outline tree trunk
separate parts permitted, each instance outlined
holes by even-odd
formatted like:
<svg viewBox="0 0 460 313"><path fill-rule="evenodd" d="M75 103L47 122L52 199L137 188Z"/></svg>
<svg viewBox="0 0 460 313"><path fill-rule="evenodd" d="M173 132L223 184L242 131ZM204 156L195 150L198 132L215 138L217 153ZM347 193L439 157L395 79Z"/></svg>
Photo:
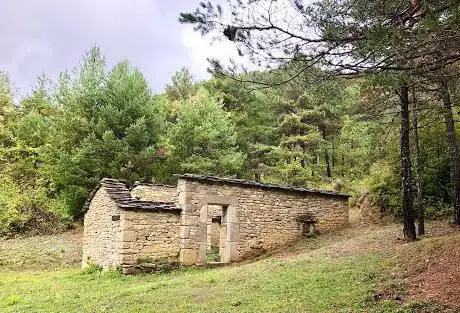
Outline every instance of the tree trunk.
<svg viewBox="0 0 460 313"><path fill-rule="evenodd" d="M413 127L414 149L415 154L414 157L414 164L416 187L417 192L416 199L416 215L418 222L417 232L418 236L425 235L424 222L424 215L423 198L422 181L421 174L422 172L420 156L420 148L418 132L417 104L415 92L415 87L412 91L412 107Z"/></svg>
<svg viewBox="0 0 460 313"><path fill-rule="evenodd" d="M454 223L460 226L460 171L458 159L458 150L455 126L452 109L452 104L449 92L447 81L443 80L441 82L441 95L444 109L445 121L447 132L448 147L449 153L450 172L450 176L452 192L452 200L454 211Z"/></svg>
<svg viewBox="0 0 460 313"><path fill-rule="evenodd" d="M333 141L332 144L332 169L335 169L336 161L335 149L335 145Z"/></svg>
<svg viewBox="0 0 460 313"><path fill-rule="evenodd" d="M330 159L329 154L327 150L325 150L325 154L326 168L326 173L329 180L330 180L332 176L331 174L331 170Z"/></svg>
<svg viewBox="0 0 460 313"><path fill-rule="evenodd" d="M401 111L401 122L400 145L401 171L402 181L402 201L404 232L404 238L408 241L412 241L416 239L416 234L413 211L412 204L411 181L410 143L409 140L410 127L409 118L409 99L407 82L402 82L399 91Z"/></svg>

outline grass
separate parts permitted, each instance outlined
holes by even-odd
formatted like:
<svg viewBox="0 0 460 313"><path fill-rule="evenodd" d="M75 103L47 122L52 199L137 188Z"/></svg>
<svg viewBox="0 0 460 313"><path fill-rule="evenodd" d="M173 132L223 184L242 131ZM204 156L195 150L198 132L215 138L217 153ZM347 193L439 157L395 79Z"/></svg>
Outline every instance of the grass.
<svg viewBox="0 0 460 313"><path fill-rule="evenodd" d="M113 273L85 274L79 269L62 270L43 273L10 273L3 275L1 282L0 311L5 312L255 312L259 311L282 312L326 312L331 311L346 312L363 307L372 290L369 281L379 267L380 258L374 255L367 255L359 258L333 259L317 261L278 261L274 259L247 265L215 269L196 269L180 270L170 274L134 276L113 275Z"/></svg>
<svg viewBox="0 0 460 313"><path fill-rule="evenodd" d="M49 271L50 270L60 269L64 267L78 267L81 263L81 249L82 243L81 239L82 233L81 229L56 235L52 235L38 236L26 238L20 238L8 240L0 240L0 276L2 271L43 270Z"/></svg>
<svg viewBox="0 0 460 313"><path fill-rule="evenodd" d="M376 288L385 279L388 265L394 263L394 259L389 260L390 247L395 247L392 241L399 229L393 226L370 230L351 230L341 233L322 236L296 244L279 253L255 262L211 269L199 268L183 268L167 274L155 274L131 276L124 276L115 271L88 273L74 266L47 271L26 270L16 271L0 266L0 312L115 312L312 312L405 312L409 313L424 312L448 312L437 311L437 306L419 302L403 305L394 300L373 301ZM396 243L400 248L404 243ZM423 244L423 240L415 244Z"/></svg>

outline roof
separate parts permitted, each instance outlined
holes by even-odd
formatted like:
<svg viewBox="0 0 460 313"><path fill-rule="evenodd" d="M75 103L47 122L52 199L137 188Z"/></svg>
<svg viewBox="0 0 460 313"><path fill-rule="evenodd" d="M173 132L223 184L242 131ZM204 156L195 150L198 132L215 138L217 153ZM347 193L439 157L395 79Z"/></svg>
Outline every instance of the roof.
<svg viewBox="0 0 460 313"><path fill-rule="evenodd" d="M89 204L99 188L102 187L106 190L110 197L117 205L120 209L129 210L167 211L176 212L180 212L181 208L177 207L175 203L171 202L162 202L142 201L132 196L130 191L124 183L119 180L110 178L105 178L100 181L99 186L92 191L89 198L86 202L84 207L85 209L89 208Z"/></svg>
<svg viewBox="0 0 460 313"><path fill-rule="evenodd" d="M174 188L178 188L175 186L170 185L155 183L146 183L137 181L132 185L131 190L135 188L136 187L141 186L145 186L154 187L156 186L161 187Z"/></svg>
<svg viewBox="0 0 460 313"><path fill-rule="evenodd" d="M181 179L193 180L214 183L220 183L243 186L253 188L270 189L286 191L291 192L298 192L308 194L324 195L325 196L348 198L352 196L349 195L330 191L306 188L289 185L285 185L264 183L257 182L231 178L224 178L213 176L193 174L176 174L175 176Z"/></svg>

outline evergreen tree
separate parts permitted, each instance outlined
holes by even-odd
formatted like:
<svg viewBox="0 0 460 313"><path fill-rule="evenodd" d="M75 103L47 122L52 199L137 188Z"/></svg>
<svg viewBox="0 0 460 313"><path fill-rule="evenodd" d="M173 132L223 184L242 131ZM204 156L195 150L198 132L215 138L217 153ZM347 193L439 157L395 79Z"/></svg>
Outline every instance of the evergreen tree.
<svg viewBox="0 0 460 313"><path fill-rule="evenodd" d="M17 121L18 115L18 109L14 106L13 97L13 92L10 80L8 74L0 71L0 167L1 165L0 172L2 172L9 162L7 156L7 151L15 144L16 140L13 131L14 126Z"/></svg>
<svg viewBox="0 0 460 313"><path fill-rule="evenodd" d="M140 72L125 61L115 66L109 73L105 73L105 60L98 48L92 48L77 71L72 75L62 74L56 97L63 109L56 124L56 137L46 145L46 165L48 173L52 180L53 188L69 205L73 215L77 215L90 190L104 177L115 177L133 182L137 180L150 181L154 175L154 167L160 134L163 129L163 101L154 101L146 81Z"/></svg>
<svg viewBox="0 0 460 313"><path fill-rule="evenodd" d="M196 96L182 102L179 109L177 117L177 123L171 126L171 130L168 140L171 152L171 162L180 166L176 170L180 172L202 173L226 176L240 173L245 157L243 153L239 152L236 143L237 138L234 125L231 121L230 114L223 110L222 103L215 99L202 89L198 92Z"/></svg>
<svg viewBox="0 0 460 313"><path fill-rule="evenodd" d="M277 131L278 117L281 111L280 100L281 96L270 90L254 90L238 81L229 78L219 77L206 82L204 86L210 93L221 100L224 108L227 112L231 112L231 120L235 123L236 141L239 151L246 155L243 174L246 178L260 181L267 170L264 165L267 146L276 145L280 142L280 138Z"/></svg>
<svg viewBox="0 0 460 313"><path fill-rule="evenodd" d="M186 100L196 92L197 88L196 84L193 77L190 72L186 67L183 67L171 77L171 85L167 85L165 91L170 101L177 101Z"/></svg>

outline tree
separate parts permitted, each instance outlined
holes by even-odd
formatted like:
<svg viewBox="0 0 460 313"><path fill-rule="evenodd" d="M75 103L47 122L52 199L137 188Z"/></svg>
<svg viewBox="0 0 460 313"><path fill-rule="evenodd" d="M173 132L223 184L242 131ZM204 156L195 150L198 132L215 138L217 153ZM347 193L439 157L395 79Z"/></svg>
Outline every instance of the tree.
<svg viewBox="0 0 460 313"><path fill-rule="evenodd" d="M11 84L10 79L7 73L0 72L0 167L0 171L3 171L6 165L7 161L6 153L8 149L15 144L15 137L13 132L13 128L17 120L18 116L18 111L14 104L13 97L13 92Z"/></svg>
<svg viewBox="0 0 460 313"><path fill-rule="evenodd" d="M401 130L400 145L402 176L402 187L403 211L404 233L405 239L416 240L416 234L414 220L414 215L412 209L411 170L409 135L410 134L409 111L409 89L407 83L403 80L400 85L399 94L401 105Z"/></svg>
<svg viewBox="0 0 460 313"><path fill-rule="evenodd" d="M425 235L424 224L424 217L423 196L422 173L422 164L420 146L419 136L418 121L418 109L416 95L415 87L413 85L412 92L412 123L414 143L414 155L415 153L414 162L415 177L416 189L416 214L418 222L417 232L418 236Z"/></svg>
<svg viewBox="0 0 460 313"><path fill-rule="evenodd" d="M266 147L270 145L277 145L280 140L277 130L278 119L282 110L280 107L281 96L270 90L254 90L245 84L239 82L229 78L215 78L203 84L210 94L222 101L224 111L231 112L230 117L235 126L236 137L236 144L238 148L246 157L242 174L248 178L258 181L262 180L265 173L264 167Z"/></svg>
<svg viewBox="0 0 460 313"><path fill-rule="evenodd" d="M189 71L186 67L182 67L179 71L174 74L171 79L172 81L171 85L167 85L165 91L170 101L176 101L185 100L191 96L196 92L197 88L196 84L193 77Z"/></svg>
<svg viewBox="0 0 460 313"><path fill-rule="evenodd" d="M280 143L276 146L262 148L269 151L270 157L267 161L267 165L272 173L270 177L281 179L286 183L306 186L321 182L332 183L332 169L331 150L333 150L334 142L340 131L339 107L345 96L344 89L338 86L335 82L331 81L327 83L318 83L314 86L310 85L294 85L288 84L278 87L280 96L280 105L283 109L280 115L278 131L280 136Z"/></svg>
<svg viewBox="0 0 460 313"><path fill-rule="evenodd" d="M55 114L59 109L52 104L50 96L50 80L43 75L38 78L37 84L32 91L30 95L22 99L18 108L18 118L13 129L15 135L16 141L15 145L10 154L10 158L13 159L12 164L8 170L8 175L16 182L29 187L36 188L45 186L48 182L46 175L42 171L43 160L41 148L48 142L52 132Z"/></svg>
<svg viewBox="0 0 460 313"><path fill-rule="evenodd" d="M452 104L448 85L445 79L440 82L440 94L443 106L449 146L450 173L450 177L452 192L452 200L454 211L454 223L460 226L460 169L457 139L452 109Z"/></svg>
<svg viewBox="0 0 460 313"><path fill-rule="evenodd" d="M332 179L332 175L330 151L335 137L339 134L341 127L338 111L346 96L346 89L344 89L345 82L333 81L332 80L326 83L317 83L313 89L303 95L303 97L298 101L303 102L303 106L307 109L303 112L302 120L307 123L316 127L320 134L322 139L326 142L323 153L326 165L326 175L329 181Z"/></svg>
<svg viewBox="0 0 460 313"><path fill-rule="evenodd" d="M316 125L310 122L318 116L316 111L306 109L301 106L295 106L298 110L284 115L280 120L279 131L281 136L281 140L279 146L272 146L269 152L269 158L267 164L273 178L281 182L304 186L311 185L312 181L320 181L324 176L320 171L321 163L319 157L322 153L326 145L326 143L321 132Z"/></svg>
<svg viewBox="0 0 460 313"><path fill-rule="evenodd" d="M51 122L55 109L49 102L48 81L44 76L38 78L38 85L33 90L31 94L21 100L19 106L13 105L13 94L7 78L3 76L0 80L0 117L2 121L0 128L0 214L0 235L10 236L22 233L39 234L54 232L60 229L66 216L59 202L51 198L47 192L48 184L47 176L41 171L43 163L41 148L50 134Z"/></svg>
<svg viewBox="0 0 460 313"><path fill-rule="evenodd" d="M93 48L86 56L80 67L71 74L62 74L55 98L63 110L57 117L53 139L45 144L46 170L52 181L52 186L57 196L65 200L71 209L71 214L78 217L81 213L82 206L91 189L104 177L114 177L133 182L137 180L150 181L155 176L154 165L158 157L160 134L165 131L163 107L164 102L152 97L151 92L143 75L126 61L118 64L107 74L105 68L105 60L99 49Z"/></svg>
<svg viewBox="0 0 460 313"><path fill-rule="evenodd" d="M230 119L230 114L224 111L222 107L222 103L211 96L204 90L200 90L195 96L185 101L181 102L177 117L177 123L171 126L171 130L167 140L169 146L171 151L171 162L180 166L176 170L182 172L203 173L226 176L240 173L245 157L243 153L239 152L236 143L237 138L234 126Z"/></svg>
<svg viewBox="0 0 460 313"><path fill-rule="evenodd" d="M236 43L240 54L249 56L253 62L259 65L265 64L269 67L283 65L288 60L294 60L298 53L304 54L300 68L292 77L295 77L313 66L321 66L333 75L357 75L370 72L377 73L385 71L406 72L416 73L436 70L459 59L460 53L451 49L449 54L440 53L438 47L428 44L437 38L440 31L457 23L456 17L457 5L450 2L430 3L424 8L419 1L412 1L402 8L399 1L387 1L375 2L346 0L344 1L318 1L308 6L304 5L302 1L287 2L263 1L235 1L230 4L232 11L229 16L224 16L222 6L204 2L194 13L182 13L179 20L184 23L191 23L203 34L207 34L215 30ZM409 241L415 239L415 228L412 221L412 202L410 189L410 179L409 138L405 132L409 129L404 91L408 81L401 81L397 87L400 92L401 104L401 173L402 177L405 236ZM459 34L453 30L449 33L458 39ZM222 69L215 61L216 71ZM270 85L265 80L260 85ZM267 10L258 10L261 6ZM314 34L317 36L309 36L305 34Z"/></svg>

